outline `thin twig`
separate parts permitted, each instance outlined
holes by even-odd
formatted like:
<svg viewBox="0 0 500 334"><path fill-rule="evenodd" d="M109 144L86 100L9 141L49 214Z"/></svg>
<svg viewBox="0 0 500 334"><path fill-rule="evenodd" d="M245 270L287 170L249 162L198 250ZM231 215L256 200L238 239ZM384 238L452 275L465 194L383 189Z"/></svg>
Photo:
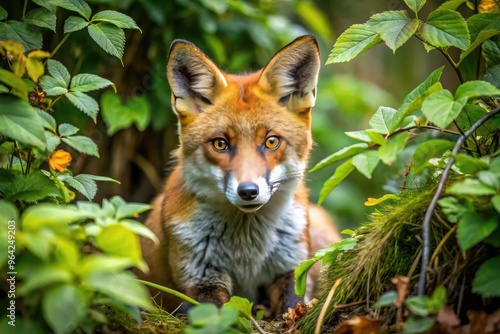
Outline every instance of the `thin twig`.
<svg viewBox="0 0 500 334"><path fill-rule="evenodd" d="M25 15L26 13L28 0L25 0L23 8L22 17L23 20L25 17Z"/></svg>
<svg viewBox="0 0 500 334"><path fill-rule="evenodd" d="M460 135L460 133L453 131L437 127L426 125L416 125L418 126L413 126L400 129L388 135L387 137L390 138L397 135L397 134L411 130L417 129L421 129L434 130L454 135Z"/></svg>
<svg viewBox="0 0 500 334"><path fill-rule="evenodd" d="M54 58L53 57L59 49L64 43L68 38L70 36L71 32L70 32L68 33L67 33L55 48L52 52L50 56L50 58Z"/></svg>
<svg viewBox="0 0 500 334"><path fill-rule="evenodd" d="M314 334L320 334L321 332L321 327L323 323L328 308L331 302L336 290L340 284L342 280L342 278L338 278L333 285L329 293L321 310L320 314L316 323L315 330Z"/></svg>
<svg viewBox="0 0 500 334"><path fill-rule="evenodd" d="M453 156L457 154L465 140L487 121L500 113L500 107L485 115L474 124L473 124L469 130L459 137L452 151L452 155L443 171L434 196L427 209L422 225L423 252L421 268L418 286L418 296L423 296L425 292L426 274L429 261L430 243L430 221L437 203L440 198L442 192L448 175L454 162Z"/></svg>
<svg viewBox="0 0 500 334"><path fill-rule="evenodd" d="M62 98L63 95L60 95L56 97L44 110L44 111L48 112L60 98Z"/></svg>
<svg viewBox="0 0 500 334"><path fill-rule="evenodd" d="M334 307L337 309L341 309L355 306L359 306L364 304L368 302L365 300L363 300L361 301L354 302L343 304L339 304ZM368 301L369 303L373 303L369 301Z"/></svg>

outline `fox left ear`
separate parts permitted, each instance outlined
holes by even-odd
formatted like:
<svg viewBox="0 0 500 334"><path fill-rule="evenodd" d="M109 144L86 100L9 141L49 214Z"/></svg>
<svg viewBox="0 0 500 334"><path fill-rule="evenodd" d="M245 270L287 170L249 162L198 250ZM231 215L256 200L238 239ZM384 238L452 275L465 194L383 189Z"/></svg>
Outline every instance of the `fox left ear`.
<svg viewBox="0 0 500 334"><path fill-rule="evenodd" d="M283 48L275 55L264 69L259 79L259 84L263 91L271 95L276 96L278 102L284 106L290 111L298 113L308 112L314 105L316 96L316 88L320 64L319 49L316 39L312 36L301 36Z"/></svg>

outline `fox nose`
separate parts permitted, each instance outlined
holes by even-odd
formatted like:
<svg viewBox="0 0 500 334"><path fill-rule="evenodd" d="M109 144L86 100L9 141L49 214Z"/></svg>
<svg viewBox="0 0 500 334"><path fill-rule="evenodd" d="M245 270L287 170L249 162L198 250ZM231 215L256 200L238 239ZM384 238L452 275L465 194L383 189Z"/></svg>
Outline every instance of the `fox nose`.
<svg viewBox="0 0 500 334"><path fill-rule="evenodd" d="M238 194L243 200L247 200L248 201L253 200L257 197L259 193L259 189L258 185L252 182L244 182L240 184L239 185L237 189Z"/></svg>

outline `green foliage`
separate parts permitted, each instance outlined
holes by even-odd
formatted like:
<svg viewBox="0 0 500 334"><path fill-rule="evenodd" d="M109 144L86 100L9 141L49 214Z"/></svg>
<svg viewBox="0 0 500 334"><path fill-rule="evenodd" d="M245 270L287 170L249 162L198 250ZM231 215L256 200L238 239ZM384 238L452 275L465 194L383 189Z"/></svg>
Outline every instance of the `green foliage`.
<svg viewBox="0 0 500 334"><path fill-rule="evenodd" d="M75 175L67 168L75 152L98 157L98 147L88 136L78 133L83 129L69 123L59 122L50 114L59 107L58 101L63 97L95 121L99 110L98 102L87 93L111 87L116 91L115 85L109 80L94 74L82 73L69 74L79 68L70 68L54 58L61 45L67 41L70 32L89 26L89 33L100 28L102 34L94 38L100 47L122 59L125 42L123 29L140 29L129 16L110 10L99 12L93 16L89 5L83 0L33 1L40 6L26 13L20 21L12 20L0 23L0 55L3 59L0 70L0 247L12 249L10 253L2 252L0 259L1 272L17 272L19 282L15 296L8 297L16 302L17 324L29 332L44 332L65 333L78 331L91 332L107 321L105 316L96 310L104 305L129 314L138 321L138 308L149 309L151 304L148 292L127 269L134 267L146 270L139 245L139 235L157 241L156 236L134 218L151 207L138 203L128 203L118 196L103 200L102 206L92 202L80 202L70 204L75 198L74 189L91 201L97 194L97 181L119 182L111 178L87 174ZM66 34L51 53L41 50L43 39L37 27L47 29L53 40L57 39L57 7L79 14L67 19L65 25ZM1 7L0 16L3 20L9 14ZM111 119L109 127L116 126Z"/></svg>

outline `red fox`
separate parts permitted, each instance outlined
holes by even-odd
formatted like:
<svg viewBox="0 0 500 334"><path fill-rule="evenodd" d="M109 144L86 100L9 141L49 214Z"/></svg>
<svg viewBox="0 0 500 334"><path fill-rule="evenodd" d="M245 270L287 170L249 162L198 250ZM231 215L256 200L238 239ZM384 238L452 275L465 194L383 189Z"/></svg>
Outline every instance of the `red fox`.
<svg viewBox="0 0 500 334"><path fill-rule="evenodd" d="M167 66L167 76L172 91L171 102L179 121L180 146L175 153L177 162L166 182L163 191L155 201L146 224L157 236L161 243L155 245L149 240L141 240L144 257L150 269L146 279L182 292L201 302L210 302L219 306L228 301L232 295L245 297L256 303L266 300L272 315L281 314L300 300L294 292L294 268L318 249L341 239L325 213L319 208L309 204L307 191L303 180L311 144L311 110L315 102L317 80L320 63L318 44L313 36L303 36L281 49L262 70L248 75L234 75L223 72L197 47L185 40L175 40L171 45ZM176 309L182 301L170 295L151 291L159 305L170 311ZM310 298L314 288L311 283L306 298Z"/></svg>

